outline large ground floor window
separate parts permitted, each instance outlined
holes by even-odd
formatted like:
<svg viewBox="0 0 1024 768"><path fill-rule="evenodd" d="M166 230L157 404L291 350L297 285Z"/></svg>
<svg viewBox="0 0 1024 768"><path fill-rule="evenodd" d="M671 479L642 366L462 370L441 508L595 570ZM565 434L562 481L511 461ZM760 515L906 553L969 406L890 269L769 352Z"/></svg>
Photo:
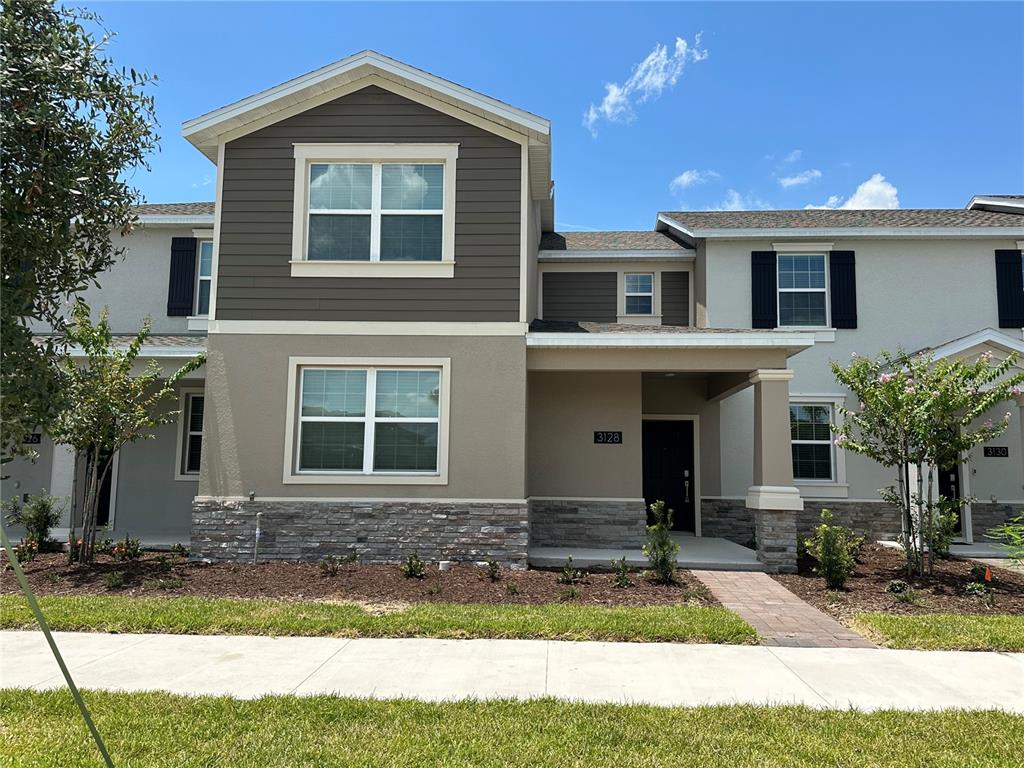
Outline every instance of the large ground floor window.
<svg viewBox="0 0 1024 768"><path fill-rule="evenodd" d="M833 453L834 449L831 436L830 423L832 419L832 405L825 403L790 403L790 421L794 480L830 481L835 479Z"/></svg>
<svg viewBox="0 0 1024 768"><path fill-rule="evenodd" d="M414 474L436 474L439 470L440 448L442 368L366 367L308 367L299 368L299 405L296 468L299 473Z"/></svg>

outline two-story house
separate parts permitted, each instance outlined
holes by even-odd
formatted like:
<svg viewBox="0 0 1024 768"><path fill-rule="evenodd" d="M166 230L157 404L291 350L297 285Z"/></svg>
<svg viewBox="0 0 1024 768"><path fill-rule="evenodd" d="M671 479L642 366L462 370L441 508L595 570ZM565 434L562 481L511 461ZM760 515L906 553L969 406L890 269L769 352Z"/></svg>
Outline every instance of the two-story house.
<svg viewBox="0 0 1024 768"><path fill-rule="evenodd" d="M828 362L898 347L952 356L1024 353L1024 197L991 196L953 210L664 212L649 232L555 232L550 123L542 118L372 52L364 52L189 121L183 136L217 165L216 203L145 207L126 259L109 273L98 296L126 333L150 313L156 332L145 354L173 360L205 345L208 364L181 388L179 424L122 451L109 495L111 530L160 540L190 540L194 557L250 559L257 542L262 557L311 558L354 550L366 561L396 561L413 550L429 560L500 560L521 565L542 548L639 548L650 501L666 500L680 532L752 545L766 569L793 569L797 537L812 527L822 506L875 539L896 537L901 521L878 498L877 489L893 482L886 470L833 446L828 426L851 399L833 380ZM996 521L1024 510L1024 397L1005 436L942 473L944 490L955 485L974 500L963 509L960 535L969 543ZM75 462L42 437L40 462L14 468L18 493L48 485L51 492L74 497Z"/></svg>

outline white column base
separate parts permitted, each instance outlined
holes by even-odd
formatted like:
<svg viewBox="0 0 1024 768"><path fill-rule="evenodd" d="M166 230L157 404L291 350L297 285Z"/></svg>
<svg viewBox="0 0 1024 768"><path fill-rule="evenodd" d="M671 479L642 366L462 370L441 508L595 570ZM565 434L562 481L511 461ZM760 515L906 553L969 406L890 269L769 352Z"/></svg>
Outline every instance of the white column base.
<svg viewBox="0 0 1024 768"><path fill-rule="evenodd" d="M754 509L777 510L803 510L804 504L798 488L791 486L751 486L747 492L745 503L748 508Z"/></svg>

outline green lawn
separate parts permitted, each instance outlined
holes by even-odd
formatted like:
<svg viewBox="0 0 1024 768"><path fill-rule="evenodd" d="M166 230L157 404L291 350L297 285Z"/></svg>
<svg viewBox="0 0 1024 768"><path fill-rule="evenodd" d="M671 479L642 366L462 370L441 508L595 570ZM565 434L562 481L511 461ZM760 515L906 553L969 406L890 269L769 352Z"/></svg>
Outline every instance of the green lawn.
<svg viewBox="0 0 1024 768"><path fill-rule="evenodd" d="M796 707L763 708L746 706L709 707L692 709L568 703L549 700L441 703L281 697L239 702L228 698L190 698L161 693L116 693L89 691L84 695L118 767L263 766L501 766L539 768L574 766L733 768L819 766L859 768L1001 766L1019 765L1020 745L1024 743L1024 718L996 712L970 713L951 711L933 714L884 712L822 711ZM98 757L68 693L0 690L0 765L35 766L100 765Z"/></svg>
<svg viewBox="0 0 1024 768"><path fill-rule="evenodd" d="M930 650L963 650L1024 651L1024 616L1010 615L935 614L931 615L897 615L885 613L860 613L855 619L856 628L867 634L876 641L888 647Z"/></svg>
<svg viewBox="0 0 1024 768"><path fill-rule="evenodd" d="M736 615L722 608L691 606L607 607L566 604L524 605L501 605L418 603L400 611L375 615L354 604L188 597L168 598L137 598L110 596L50 596L38 600L49 623L54 630L199 634L229 634L391 637L488 638L526 638L572 640L649 641L728 643L756 643L756 632ZM20 596L1 596L0 601L0 628L10 629L35 626L26 602Z"/></svg>

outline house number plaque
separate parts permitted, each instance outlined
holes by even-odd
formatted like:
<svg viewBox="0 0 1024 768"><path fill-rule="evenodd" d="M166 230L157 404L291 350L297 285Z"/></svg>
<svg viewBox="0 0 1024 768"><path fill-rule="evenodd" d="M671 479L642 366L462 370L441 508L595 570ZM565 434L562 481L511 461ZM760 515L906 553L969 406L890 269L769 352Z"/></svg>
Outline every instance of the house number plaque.
<svg viewBox="0 0 1024 768"><path fill-rule="evenodd" d="M623 441L621 431L594 431L594 444L621 444Z"/></svg>
<svg viewBox="0 0 1024 768"><path fill-rule="evenodd" d="M983 448L983 454L985 458L1009 458L1009 448L1006 446L988 446Z"/></svg>

